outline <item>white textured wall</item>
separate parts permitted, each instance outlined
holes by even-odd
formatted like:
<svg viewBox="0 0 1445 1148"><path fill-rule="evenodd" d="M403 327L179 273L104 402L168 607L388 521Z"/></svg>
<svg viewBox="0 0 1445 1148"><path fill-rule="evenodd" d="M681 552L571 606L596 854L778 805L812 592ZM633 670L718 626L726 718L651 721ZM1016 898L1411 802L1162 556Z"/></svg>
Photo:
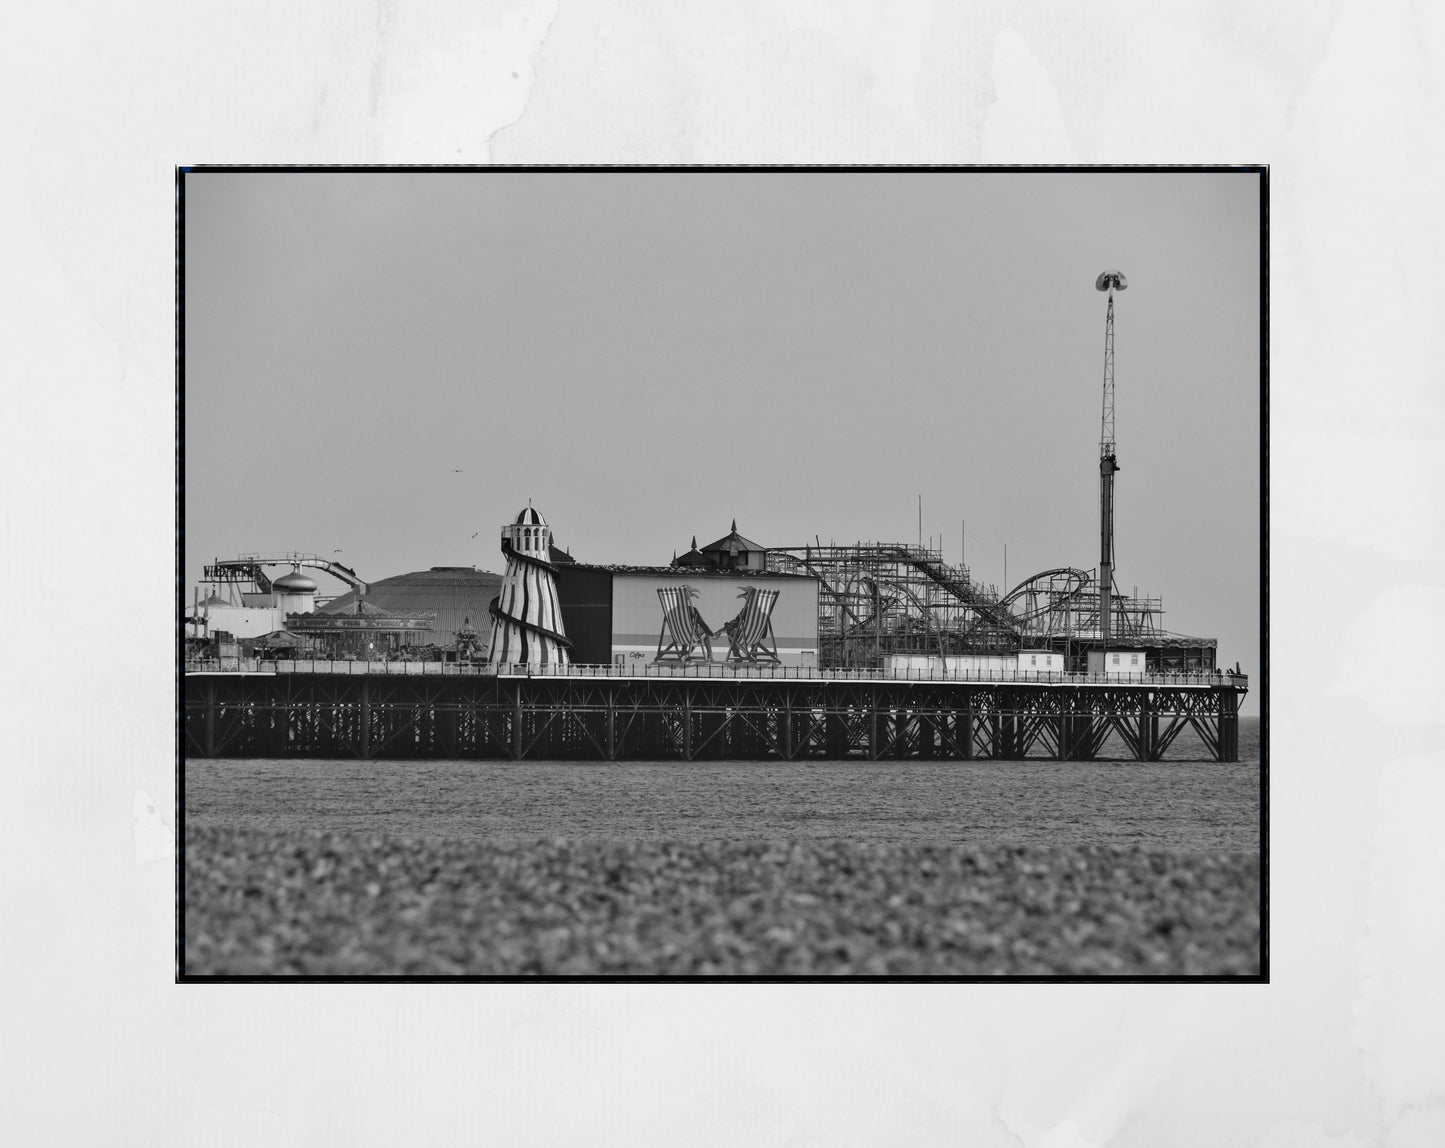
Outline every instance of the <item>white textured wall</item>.
<svg viewBox="0 0 1445 1148"><path fill-rule="evenodd" d="M206 618L209 632L227 631L237 638L248 638L261 636L283 628L284 613L276 608L234 607L211 606L203 608L202 616Z"/></svg>
<svg viewBox="0 0 1445 1148"><path fill-rule="evenodd" d="M1102 4L759 1L732 4L499 2L194 4L170 0L36 2L0 7L0 216L4 230L0 344L11 388L0 469L8 499L2 584L29 603L6 635L14 648L49 649L55 620L95 593L98 555L122 568L155 622L130 636L126 672L68 659L65 695L38 673L12 682L6 737L0 962L6 998L0 1072L6 1135L14 1143L285 1145L417 1143L1092 1145L1424 1148L1445 1142L1441 881L1445 876L1445 661L1445 564L1441 138L1445 7L1394 0ZM400 162L1268 161L1272 163L1272 601L1271 986L211 986L172 986L174 731L173 164L294 160Z"/></svg>

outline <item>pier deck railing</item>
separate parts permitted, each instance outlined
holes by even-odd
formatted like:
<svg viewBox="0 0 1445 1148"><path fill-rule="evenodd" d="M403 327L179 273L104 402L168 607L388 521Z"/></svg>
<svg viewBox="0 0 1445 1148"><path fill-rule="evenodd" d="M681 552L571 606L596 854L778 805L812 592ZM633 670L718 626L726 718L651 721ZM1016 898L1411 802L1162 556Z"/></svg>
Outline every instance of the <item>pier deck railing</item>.
<svg viewBox="0 0 1445 1148"><path fill-rule="evenodd" d="M242 673L251 674L305 674L387 676L448 676L514 678L552 678L774 680L861 682L931 682L1059 684L1066 685L1140 685L1247 688L1248 675L1219 672L1089 673L1008 670L948 671L942 668L886 670L875 668L823 668L800 666L738 666L702 663L691 665L576 665L554 666L408 661L268 659L230 657L186 662L186 674Z"/></svg>

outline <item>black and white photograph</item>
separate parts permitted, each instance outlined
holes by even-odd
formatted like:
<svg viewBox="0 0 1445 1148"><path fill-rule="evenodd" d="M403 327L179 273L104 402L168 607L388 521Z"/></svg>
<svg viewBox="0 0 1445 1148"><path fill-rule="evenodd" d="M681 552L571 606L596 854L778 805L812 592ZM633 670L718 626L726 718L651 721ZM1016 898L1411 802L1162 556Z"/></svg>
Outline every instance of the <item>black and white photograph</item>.
<svg viewBox="0 0 1445 1148"><path fill-rule="evenodd" d="M1445 390L1440 383L1445 244L1445 7L1389 0L1052 5L1016 0L768 0L704 6L646 0L191 4L0 4L4 562L8 631L0 882L0 1122L7 1143L154 1146L628 1145L1057 1148L1433 1148L1443 1142L1445 802Z"/></svg>
<svg viewBox="0 0 1445 1148"><path fill-rule="evenodd" d="M251 170L197 167L178 172L183 434L183 978L1264 978L1266 718L1262 503L1267 169Z"/></svg>

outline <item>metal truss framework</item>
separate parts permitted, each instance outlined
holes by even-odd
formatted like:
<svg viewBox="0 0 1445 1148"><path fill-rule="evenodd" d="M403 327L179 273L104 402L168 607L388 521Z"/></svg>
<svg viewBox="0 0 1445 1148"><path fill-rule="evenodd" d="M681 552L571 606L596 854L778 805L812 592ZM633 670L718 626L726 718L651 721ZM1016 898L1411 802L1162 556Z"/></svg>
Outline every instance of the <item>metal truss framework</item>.
<svg viewBox="0 0 1445 1148"><path fill-rule="evenodd" d="M994 586L974 582L967 566L944 564L941 551L899 543L862 542L853 544L775 548L768 552L768 567L779 572L809 574L819 579L819 664L828 667L876 666L888 654L928 654L995 653L1047 648L1070 655L1081 669L1085 650L1100 641L1100 593L1093 572L1064 567L1035 574L1002 596ZM1179 636L1169 635L1159 626L1163 611L1160 598L1123 595L1114 587L1112 605L1115 649L1122 643L1151 647L1179 646ZM1176 659L1180 667L1204 665L1202 657ZM1187 647L1213 646L1203 639L1186 639Z"/></svg>
<svg viewBox="0 0 1445 1148"><path fill-rule="evenodd" d="M354 589L364 589L366 585L353 569L341 563L317 554L294 552L280 556L272 555L247 554L231 559L216 559L204 568L204 581L220 584L237 585L252 584L260 593L270 593L272 582L263 568L268 565L289 565L317 569L332 575Z"/></svg>
<svg viewBox="0 0 1445 1148"><path fill-rule="evenodd" d="M596 678L456 678L289 675L192 674L185 677L185 752L193 757L471 758L525 760L950 759L1161 760L1174 748L1180 760L1238 761L1238 701L1243 691L1231 686L1084 685L740 679Z"/></svg>

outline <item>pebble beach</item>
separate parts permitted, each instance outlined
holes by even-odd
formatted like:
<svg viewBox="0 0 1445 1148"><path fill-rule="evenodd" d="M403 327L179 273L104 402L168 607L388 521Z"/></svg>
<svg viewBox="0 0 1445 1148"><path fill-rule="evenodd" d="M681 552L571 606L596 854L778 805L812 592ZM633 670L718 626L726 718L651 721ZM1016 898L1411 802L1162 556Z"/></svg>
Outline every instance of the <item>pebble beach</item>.
<svg viewBox="0 0 1445 1148"><path fill-rule="evenodd" d="M1260 972L1260 861L1256 853L1181 853L1111 846L965 848L938 844L824 840L748 841L609 841L550 839L525 843L201 826L185 832L185 975L795 977L870 976L1257 976Z"/></svg>

